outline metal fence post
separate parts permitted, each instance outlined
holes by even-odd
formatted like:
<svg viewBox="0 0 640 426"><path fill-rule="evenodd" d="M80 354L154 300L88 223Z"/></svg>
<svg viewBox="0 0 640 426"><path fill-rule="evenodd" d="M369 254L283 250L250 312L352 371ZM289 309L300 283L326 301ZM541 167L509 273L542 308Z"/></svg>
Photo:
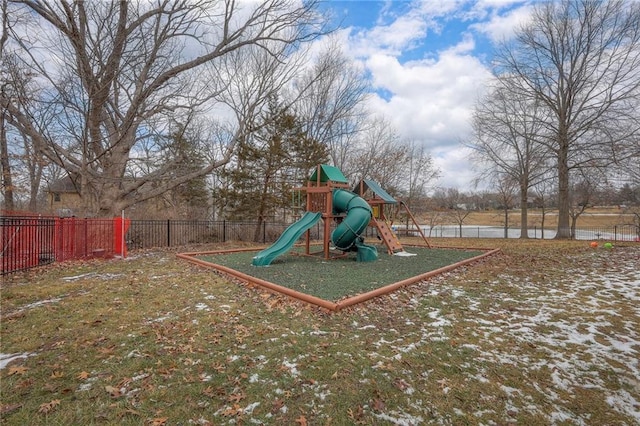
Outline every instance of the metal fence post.
<svg viewBox="0 0 640 426"><path fill-rule="evenodd" d="M167 247L171 247L171 232L170 219L167 219Z"/></svg>
<svg viewBox="0 0 640 426"><path fill-rule="evenodd" d="M223 230L222 235L223 233L222 240L223 243L226 242L226 220L223 220L222 224L223 226Z"/></svg>

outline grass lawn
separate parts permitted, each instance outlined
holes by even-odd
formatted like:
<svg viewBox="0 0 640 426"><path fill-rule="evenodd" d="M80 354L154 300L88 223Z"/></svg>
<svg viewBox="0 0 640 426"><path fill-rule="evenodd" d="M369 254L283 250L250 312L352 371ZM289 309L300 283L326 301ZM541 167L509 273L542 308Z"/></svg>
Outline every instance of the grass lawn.
<svg viewBox="0 0 640 426"><path fill-rule="evenodd" d="M640 245L618 244L611 250L590 248L587 241L433 240L436 245L499 246L503 251L480 261L376 299L331 314L308 305L224 278L217 273L177 258L175 252L160 250L133 252L127 260L97 260L60 264L4 278L1 287L0 423L8 425L210 425L239 424L292 425L551 424L635 425L640 423ZM202 251L234 247L230 244L196 248Z"/></svg>
<svg viewBox="0 0 640 426"><path fill-rule="evenodd" d="M288 254L275 259L268 267L256 267L251 264L255 252L237 252L212 256L197 256L205 261L225 266L241 272L297 291L315 296L325 300L336 301L346 297L369 291L458 262L480 255L482 251L472 250L432 249L417 247L407 247L406 251L416 256L390 256L384 248L378 248L378 259L373 262L356 262L354 253L350 253L348 256L325 261L322 257L311 257ZM315 247L316 252L322 247ZM301 248L297 252L304 253Z"/></svg>

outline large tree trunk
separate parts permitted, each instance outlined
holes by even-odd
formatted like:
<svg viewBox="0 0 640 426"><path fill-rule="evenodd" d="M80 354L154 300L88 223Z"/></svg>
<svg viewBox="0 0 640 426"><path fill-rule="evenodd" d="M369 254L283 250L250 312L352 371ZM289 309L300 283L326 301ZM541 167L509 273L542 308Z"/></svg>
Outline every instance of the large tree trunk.
<svg viewBox="0 0 640 426"><path fill-rule="evenodd" d="M520 219L521 224L520 227L520 239L528 239L528 208L527 204L528 198L528 182L525 178L521 180L520 195L521 212Z"/></svg>
<svg viewBox="0 0 640 426"><path fill-rule="evenodd" d="M557 166L558 172L558 221L557 226L556 239L567 239L571 238L569 215L570 210L569 187L568 147L568 143L565 137L564 139L559 141L558 158L558 162Z"/></svg>
<svg viewBox="0 0 640 426"><path fill-rule="evenodd" d="M5 209L10 210L14 210L15 208L13 193L13 187L9 157L8 147L6 133L5 118L4 113L0 117L0 162L2 169L2 190L5 202L4 205Z"/></svg>
<svg viewBox="0 0 640 426"><path fill-rule="evenodd" d="M504 234L504 238L507 239L508 239L509 219L509 211L508 206L505 205L504 212L504 229L503 227Z"/></svg>

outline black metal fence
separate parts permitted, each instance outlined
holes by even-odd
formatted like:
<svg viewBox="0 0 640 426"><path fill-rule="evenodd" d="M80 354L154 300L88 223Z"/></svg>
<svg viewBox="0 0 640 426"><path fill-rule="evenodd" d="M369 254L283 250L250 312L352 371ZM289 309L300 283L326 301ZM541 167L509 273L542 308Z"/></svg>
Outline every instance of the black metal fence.
<svg viewBox="0 0 640 426"><path fill-rule="evenodd" d="M132 220L126 239L127 246L130 250L146 248L163 247L178 247L193 244L216 243L223 243L229 241L268 243L274 242L290 224L281 222L231 221L160 220ZM322 222L318 222L311 230L311 239L322 238L324 228Z"/></svg>
<svg viewBox="0 0 640 426"><path fill-rule="evenodd" d="M0 234L2 238L0 261L2 268L1 275L28 269L51 262L82 258L113 255L113 227L107 219L104 225L87 228L87 219L73 219L26 217L0 217ZM275 241L290 224L279 222L228 221L162 220L132 220L126 236L126 243L129 250L152 248L176 247L208 243L222 243L230 241L258 242L265 244ZM520 238L520 229L486 226L439 225L431 227L421 227L427 238L445 237L458 238ZM640 228L635 225L618 225L607 227L576 228L574 239L585 240L630 241L640 241ZM556 237L556 229L541 229L535 227L529 230L529 238L548 239ZM311 228L311 239L321 240L325 230L321 220ZM401 235L416 235L417 231L397 226L396 231ZM375 238L377 231L369 226L364 235L368 238Z"/></svg>

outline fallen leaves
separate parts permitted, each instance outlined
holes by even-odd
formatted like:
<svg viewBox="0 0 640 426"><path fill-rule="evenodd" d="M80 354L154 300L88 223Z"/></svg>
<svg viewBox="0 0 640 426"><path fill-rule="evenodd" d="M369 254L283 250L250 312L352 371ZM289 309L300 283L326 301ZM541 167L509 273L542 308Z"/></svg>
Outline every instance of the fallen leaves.
<svg viewBox="0 0 640 426"><path fill-rule="evenodd" d="M410 386L405 380L401 378L397 378L393 383L394 383L395 387L402 391L404 391L411 387Z"/></svg>
<svg viewBox="0 0 640 426"><path fill-rule="evenodd" d="M38 413L44 414L48 414L52 412L57 409L61 402L60 400L56 399L55 399L47 403L44 403L39 406Z"/></svg>
<svg viewBox="0 0 640 426"><path fill-rule="evenodd" d="M28 370L28 368L23 366L17 366L13 367L10 367L8 373L9 376L16 375L21 375L25 374Z"/></svg>
<svg viewBox="0 0 640 426"><path fill-rule="evenodd" d="M242 400L245 399L246 395L245 396L244 392L238 392L230 395L227 400L232 403L238 403Z"/></svg>
<svg viewBox="0 0 640 426"><path fill-rule="evenodd" d="M225 417L234 417L242 414L244 412L243 411L242 407L238 404L233 404L233 406L225 408L222 412L221 414Z"/></svg>
<svg viewBox="0 0 640 426"><path fill-rule="evenodd" d="M118 388L108 385L103 389L113 398L118 398L122 396L122 392Z"/></svg>
<svg viewBox="0 0 640 426"><path fill-rule="evenodd" d="M372 405L373 405L373 410L379 412L385 411L386 405L380 398L375 398Z"/></svg>
<svg viewBox="0 0 640 426"><path fill-rule="evenodd" d="M271 412L273 414L275 414L282 409L285 405L284 401L280 399L277 399L273 402Z"/></svg>
<svg viewBox="0 0 640 426"><path fill-rule="evenodd" d="M61 371L55 371L51 374L50 378L55 379L63 378L64 377L64 373Z"/></svg>
<svg viewBox="0 0 640 426"><path fill-rule="evenodd" d="M586 413L575 417L588 423L624 423L624 414L609 411L601 417L585 403L589 391L570 400L549 401L532 387L553 385L549 374L568 381L572 378L561 369L536 372L497 362L498 356L538 356L548 347L543 341L530 338L549 328L526 328L528 316L539 314L514 302L520 299L520 282L494 272L472 276L470 282L445 283L445 278L431 286L417 285L381 300L333 314L303 313L304 320L293 319L293 306L285 314L269 313L262 303L238 303L239 298L252 294L236 286L212 284L217 278L181 274L181 281L160 282L155 269L133 289L127 284L103 293L92 283L91 290L95 306L80 313L77 318L99 318L100 300L113 300L115 295L137 310L118 309L99 329L51 316L51 328L32 327L30 315L12 324L18 334L34 333L34 345L16 346L15 351L36 347L41 335L59 342L48 344L23 367L16 361L1 371L3 401L0 416L13 424L27 424L29 416L48 422L76 416L77 423L131 423L162 426L173 424L294 424L376 424L392 418L399 424L417 424L444 417L456 418L450 407L478 408L477 423L499 423L505 416L522 417L524 422L535 420L525 409L529 396L542 402L539 420L557 406L564 414L579 403ZM634 306L618 294L624 287L605 287L605 279L581 284L591 297L605 298L604 290L626 314L625 320L596 328L599 346L612 345L605 337L615 335L623 345L633 341L628 331L638 329ZM494 381L503 378L523 379L506 398L514 410L496 410L505 399L505 389ZM546 287L538 281L524 282L522 288L546 301L543 290L562 281L553 276ZM204 298L210 306L221 305L229 308L207 311L193 310L194 301ZM622 363L602 368L603 376L618 368L625 377L633 377ZM590 332L588 321L576 329L583 335ZM450 326L435 326L439 319L446 319ZM586 372L576 378L599 379ZM506 333L511 339L495 343ZM503 331L500 335L492 330L499 326ZM66 318L72 310L59 312ZM507 328L507 321L520 327ZM154 298L154 292L161 292L163 297Z"/></svg>
<svg viewBox="0 0 640 426"><path fill-rule="evenodd" d="M21 408L22 408L23 404L21 403L17 403L13 404L2 404L0 407L0 414L3 415L8 414Z"/></svg>
<svg viewBox="0 0 640 426"><path fill-rule="evenodd" d="M350 408L347 412L349 419L353 421L354 423L359 424L361 423L364 417L364 411L363 406L359 405L354 409Z"/></svg>

